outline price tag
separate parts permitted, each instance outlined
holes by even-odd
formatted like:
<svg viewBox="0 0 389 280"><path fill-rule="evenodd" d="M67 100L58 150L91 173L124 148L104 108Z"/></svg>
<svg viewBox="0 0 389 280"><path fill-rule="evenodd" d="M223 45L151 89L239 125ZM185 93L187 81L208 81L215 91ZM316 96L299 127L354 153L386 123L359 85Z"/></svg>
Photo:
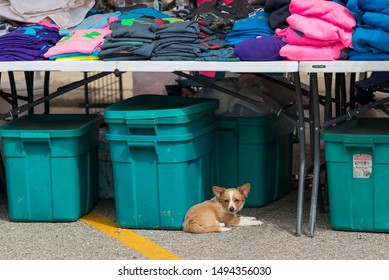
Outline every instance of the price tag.
<svg viewBox="0 0 389 280"><path fill-rule="evenodd" d="M371 178L372 174L372 156L368 154L356 154L354 155L353 156L353 178Z"/></svg>

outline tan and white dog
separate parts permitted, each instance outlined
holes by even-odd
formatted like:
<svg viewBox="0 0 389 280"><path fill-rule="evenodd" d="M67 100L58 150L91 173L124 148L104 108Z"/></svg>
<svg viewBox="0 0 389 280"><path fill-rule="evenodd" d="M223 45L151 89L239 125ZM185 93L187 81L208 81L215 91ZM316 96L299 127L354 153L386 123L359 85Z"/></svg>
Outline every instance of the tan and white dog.
<svg viewBox="0 0 389 280"><path fill-rule="evenodd" d="M184 219L183 225L183 231L193 233L198 233L221 232L230 230L231 227L248 226L257 226L263 223L254 217L248 217L238 216L237 214L243 207L250 190L250 184L247 183L237 188L229 188L227 189L216 186L213 187L213 192L215 196L210 200L195 205L188 210Z"/></svg>

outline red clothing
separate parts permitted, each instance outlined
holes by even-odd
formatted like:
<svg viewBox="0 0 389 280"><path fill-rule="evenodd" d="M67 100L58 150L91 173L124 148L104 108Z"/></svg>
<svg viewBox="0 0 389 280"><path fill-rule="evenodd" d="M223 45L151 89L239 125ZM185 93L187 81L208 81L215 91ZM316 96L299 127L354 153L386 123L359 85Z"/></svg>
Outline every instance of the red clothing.
<svg viewBox="0 0 389 280"><path fill-rule="evenodd" d="M197 5L199 6L205 2L216 2L216 0L197 0ZM235 0L223 0L223 4L224 3L228 5L232 4L234 1Z"/></svg>

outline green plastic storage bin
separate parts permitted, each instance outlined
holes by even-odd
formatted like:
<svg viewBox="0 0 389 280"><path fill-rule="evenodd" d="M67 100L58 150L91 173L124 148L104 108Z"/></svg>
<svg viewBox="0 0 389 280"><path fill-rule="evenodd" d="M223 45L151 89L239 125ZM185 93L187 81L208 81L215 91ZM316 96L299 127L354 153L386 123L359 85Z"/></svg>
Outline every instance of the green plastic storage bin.
<svg viewBox="0 0 389 280"><path fill-rule="evenodd" d="M214 172L215 120L214 112L219 107L219 100L157 95L139 95L114 104L104 110L104 117L109 129L107 136L110 146L110 153L113 169L117 222L121 227L171 229L179 229L187 210L192 206L210 198Z"/></svg>
<svg viewBox="0 0 389 280"><path fill-rule="evenodd" d="M2 149L6 174L6 180L8 200L9 217L11 221L44 221L49 222L72 221L76 220L91 209L97 200L97 167L98 161L97 154L99 126L103 120L102 116L94 115L68 115L53 114L49 115L29 115L18 118L0 127L0 135L2 139Z"/></svg>
<svg viewBox="0 0 389 280"><path fill-rule="evenodd" d="M215 183L223 187L235 187L247 183L251 184L250 194L246 200L245 206L250 207L261 207L279 198L290 191L292 186L293 136L293 132L294 126L285 119L274 115L263 117L256 117L252 118L244 117L226 117L218 118L217 125ZM290 114L296 111L294 106L287 110Z"/></svg>
<svg viewBox="0 0 389 280"><path fill-rule="evenodd" d="M132 135L179 135L193 132L199 129L206 127L215 121L214 111L218 108L219 104L218 100L211 99L156 95L139 95L114 104L104 110L104 119L109 125L109 134Z"/></svg>
<svg viewBox="0 0 389 280"><path fill-rule="evenodd" d="M108 134L107 139L110 144L110 150L113 169L116 208L117 222L119 226L133 228L180 229L185 215L188 209L195 204L211 198L211 190L213 179L213 156L215 141L215 123L202 129L185 135L137 136L127 136L115 134Z"/></svg>
<svg viewBox="0 0 389 280"><path fill-rule="evenodd" d="M389 118L368 118L366 119L357 119L339 124L326 130L321 133L321 138L325 143L325 159L327 163L327 170L330 214L330 220L332 228L338 230L365 231L373 231L384 232L389 231L389 160Z"/></svg>

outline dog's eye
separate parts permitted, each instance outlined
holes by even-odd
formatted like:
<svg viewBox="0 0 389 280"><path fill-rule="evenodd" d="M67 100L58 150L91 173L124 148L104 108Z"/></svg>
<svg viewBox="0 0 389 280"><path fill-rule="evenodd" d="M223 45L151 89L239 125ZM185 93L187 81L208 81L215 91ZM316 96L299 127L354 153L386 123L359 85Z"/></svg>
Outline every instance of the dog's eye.
<svg viewBox="0 0 389 280"><path fill-rule="evenodd" d="M228 199L225 199L224 202L227 203L229 202Z"/></svg>
<svg viewBox="0 0 389 280"><path fill-rule="evenodd" d="M239 199L235 199L235 202L238 203L241 201Z"/></svg>

